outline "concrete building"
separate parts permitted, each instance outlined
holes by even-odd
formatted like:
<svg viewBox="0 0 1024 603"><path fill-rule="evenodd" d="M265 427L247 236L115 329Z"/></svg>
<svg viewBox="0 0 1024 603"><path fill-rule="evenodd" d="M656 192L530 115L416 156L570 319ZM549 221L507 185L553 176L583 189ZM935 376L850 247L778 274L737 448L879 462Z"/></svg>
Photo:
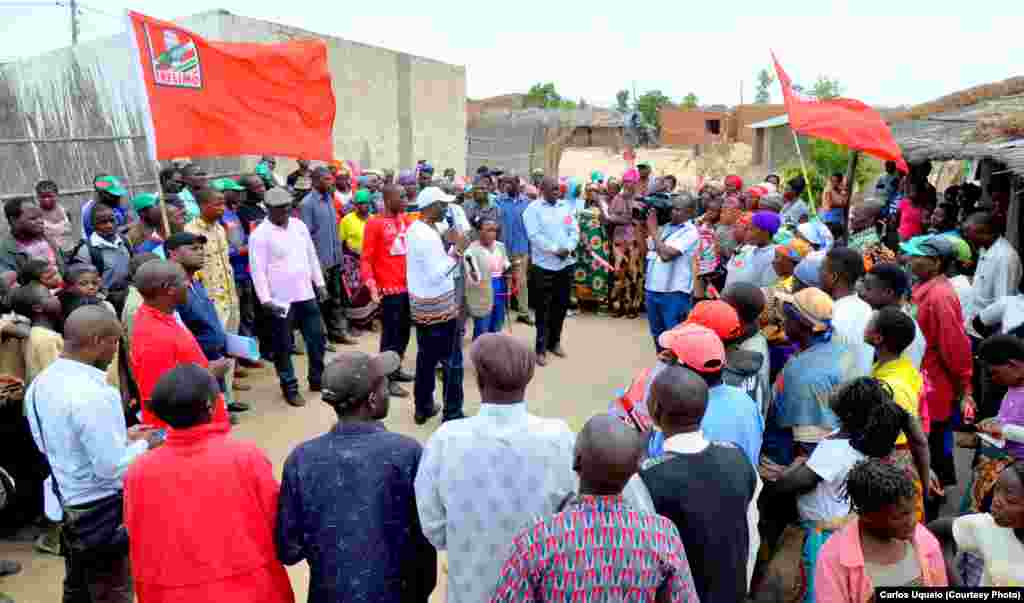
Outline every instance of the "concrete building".
<svg viewBox="0 0 1024 603"><path fill-rule="evenodd" d="M789 125L789 115L784 114L780 116L746 126L747 130L752 133L752 165L764 168L767 173L775 172L788 163L798 161L799 157L794 140L793 132ZM803 135L798 136L801 151L805 157L810 158L809 140Z"/></svg>
<svg viewBox="0 0 1024 603"><path fill-rule="evenodd" d="M55 180L66 195L65 206L73 210L74 201L91 196L93 176L104 172L124 178L134 192L155 189L156 168L147 156L133 56L126 33L0 66L0 164L5 166L0 198L28 193L41 177ZM325 40L337 106L334 133L335 159L355 159L368 168L412 168L418 159L427 159L439 169L463 167L466 161L466 69L463 67L215 10L176 20L176 24L214 41L271 43L311 37ZM254 166L256 157L201 158L197 160L212 173L236 173ZM279 161L278 170L283 174L294 169L293 161Z"/></svg>

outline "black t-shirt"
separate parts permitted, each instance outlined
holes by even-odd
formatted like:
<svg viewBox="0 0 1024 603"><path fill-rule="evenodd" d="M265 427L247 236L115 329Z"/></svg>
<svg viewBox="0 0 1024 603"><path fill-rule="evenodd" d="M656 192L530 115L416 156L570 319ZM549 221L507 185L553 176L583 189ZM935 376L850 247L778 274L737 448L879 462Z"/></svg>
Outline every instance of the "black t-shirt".
<svg viewBox="0 0 1024 603"><path fill-rule="evenodd" d="M640 474L651 496L657 513L672 520L680 533L701 603L733 603L744 600L747 594L747 564L749 557L749 537L747 510L756 489L756 475L748 460L739 448L732 444L715 442L701 452L693 454L667 453L663 456L646 460Z"/></svg>

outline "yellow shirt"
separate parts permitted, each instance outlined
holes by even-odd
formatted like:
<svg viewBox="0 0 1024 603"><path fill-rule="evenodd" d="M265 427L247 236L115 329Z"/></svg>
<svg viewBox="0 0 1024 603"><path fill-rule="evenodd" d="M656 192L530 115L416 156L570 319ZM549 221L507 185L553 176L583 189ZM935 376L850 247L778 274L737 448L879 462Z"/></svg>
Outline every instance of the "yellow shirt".
<svg viewBox="0 0 1024 603"><path fill-rule="evenodd" d="M199 216L184 227L185 231L193 234L205 236L208 240L204 247L205 263L198 276L208 293L223 324L227 327L232 308L238 305L238 299L229 254L230 247L225 230L219 223L208 224Z"/></svg>
<svg viewBox="0 0 1024 603"><path fill-rule="evenodd" d="M884 364L876 362L871 373L873 377L889 385L893 392L894 401L902 408L915 417L919 417L919 398L923 383L923 379L920 373L906 356L902 356L897 359ZM907 444L907 438L905 434L901 433L896 440L897 445Z"/></svg>
<svg viewBox="0 0 1024 603"><path fill-rule="evenodd" d="M339 226L339 238L346 244L348 248L358 253L361 253L365 228L369 216L365 219L361 218L356 211L351 211L344 216Z"/></svg>

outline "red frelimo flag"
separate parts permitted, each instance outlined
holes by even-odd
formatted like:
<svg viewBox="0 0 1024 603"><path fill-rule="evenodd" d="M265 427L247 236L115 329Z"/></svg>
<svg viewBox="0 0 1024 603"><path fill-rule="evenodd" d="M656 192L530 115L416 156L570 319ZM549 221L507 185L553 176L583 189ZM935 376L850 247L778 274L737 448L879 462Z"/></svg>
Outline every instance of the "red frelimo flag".
<svg viewBox="0 0 1024 603"><path fill-rule="evenodd" d="M257 155L265 154L326 160L333 159L332 133L336 107L327 60L327 50L324 41L310 40L269 44L212 42L174 24L129 11L129 35L137 52L139 71L148 102L147 131L151 154L157 160L184 157Z"/></svg>
<svg viewBox="0 0 1024 603"><path fill-rule="evenodd" d="M819 100L804 97L793 91L791 80L772 52L773 62L782 90L791 128L799 134L828 140L885 160L895 161L899 170L906 173L908 168L887 124L878 112L861 101L843 98Z"/></svg>

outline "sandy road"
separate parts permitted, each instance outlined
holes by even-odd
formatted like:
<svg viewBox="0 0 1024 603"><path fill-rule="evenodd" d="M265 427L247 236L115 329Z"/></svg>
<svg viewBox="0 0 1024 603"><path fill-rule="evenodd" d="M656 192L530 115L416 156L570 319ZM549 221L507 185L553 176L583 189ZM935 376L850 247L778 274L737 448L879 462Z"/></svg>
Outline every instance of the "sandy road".
<svg viewBox="0 0 1024 603"><path fill-rule="evenodd" d="M645 319L615 319L586 315L567 319L563 341L569 359L551 358L547 367L539 368L528 391L530 412L544 416L564 418L577 432L589 416L604 409L615 390L625 384L637 369L653 361L653 348ZM235 429L235 436L259 443L269 456L279 477L284 460L295 445L328 430L334 422L334 412L308 392L309 405L298 409L287 406L281 398L271 369L253 373L247 382L254 386L251 392L239 392L239 398L254 405ZM60 558L35 554L30 545L0 541L0 558L16 559L25 566L21 574L0 580L0 591L14 597L18 603L55 603L60 601L64 561ZM411 399L392 398L390 415L385 422L388 428L424 441L439 424L437 418L420 427L414 424ZM306 600L309 568L303 563L289 569L298 602ZM479 396L471 369L467 368L465 386L467 415L475 412L479 405ZM532 343L533 328L517 323L513 328L514 335ZM371 333L362 337L358 349L376 351L378 338ZM405 364L410 370L414 365L415 335ZM439 580L440 585L432 600L443 601L443 580ZM297 375L305 374L302 357L297 357ZM435 395L440 398L440 386Z"/></svg>

